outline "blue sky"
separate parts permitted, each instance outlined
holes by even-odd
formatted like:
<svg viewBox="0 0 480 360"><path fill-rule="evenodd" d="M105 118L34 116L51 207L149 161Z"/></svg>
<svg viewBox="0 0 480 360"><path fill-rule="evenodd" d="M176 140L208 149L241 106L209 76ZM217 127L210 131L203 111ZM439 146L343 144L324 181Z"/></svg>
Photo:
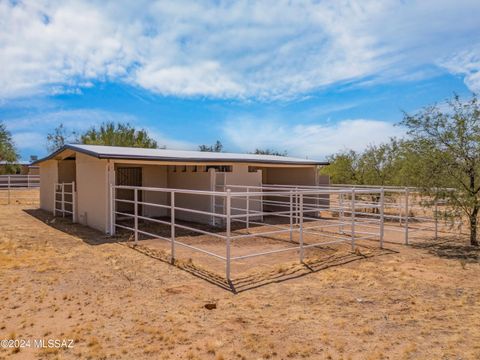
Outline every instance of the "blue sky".
<svg viewBox="0 0 480 360"><path fill-rule="evenodd" d="M169 148L189 149L221 139L227 151L252 151L256 148L271 148L297 156L322 159L329 154L348 148L360 150L369 144L382 142L393 136L402 136L405 130L393 125L402 119L402 111L414 112L428 104L442 101L456 93L466 96L480 89L480 2L476 1L309 1L203 2L181 1L172 2L144 1L66 1L60 2L36 1L0 1L0 118L12 133L23 158L46 155L46 135L62 122L71 131L81 131L105 121L122 121L147 130L161 143Z"/></svg>

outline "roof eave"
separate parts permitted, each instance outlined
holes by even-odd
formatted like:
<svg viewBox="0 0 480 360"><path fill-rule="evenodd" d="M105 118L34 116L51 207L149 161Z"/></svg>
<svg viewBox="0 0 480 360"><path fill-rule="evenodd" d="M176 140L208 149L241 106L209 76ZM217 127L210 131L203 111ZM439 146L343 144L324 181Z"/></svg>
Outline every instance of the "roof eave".
<svg viewBox="0 0 480 360"><path fill-rule="evenodd" d="M66 150L70 150L82 153L100 159L114 159L154 161L174 161L178 162L185 161L194 162L217 163L221 162L240 163L249 162L247 163L270 164L291 165L322 166L329 165L329 162L306 161L297 162L295 161L267 160L243 159L228 158L218 159L192 158L187 159L171 157L141 156L129 155L130 156L120 155L102 154L71 145L64 145L64 146L46 157L33 162L32 165L36 165L42 162L47 161L55 157L59 154Z"/></svg>

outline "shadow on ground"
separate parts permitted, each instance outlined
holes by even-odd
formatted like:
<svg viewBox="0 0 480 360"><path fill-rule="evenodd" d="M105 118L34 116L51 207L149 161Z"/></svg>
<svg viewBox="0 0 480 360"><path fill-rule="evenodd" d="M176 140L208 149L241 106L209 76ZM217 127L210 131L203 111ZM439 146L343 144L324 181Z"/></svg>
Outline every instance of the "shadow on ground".
<svg viewBox="0 0 480 360"><path fill-rule="evenodd" d="M480 262L480 248L471 246L465 244L465 239L458 236L450 236L448 237L444 237L440 240L433 240L427 241L417 244L411 244L413 248L425 249L430 253L439 257L458 260L471 263Z"/></svg>
<svg viewBox="0 0 480 360"><path fill-rule="evenodd" d="M40 209L26 209L25 212L46 224L58 230L81 239L89 245L98 245L112 243L127 247L155 259L176 267L223 289L234 293L238 293L268 285L298 278L330 268L369 258L396 253L396 251L390 249L358 245L355 252L327 246L315 248L327 250L324 256L307 257L303 263L298 262L282 263L275 269L248 273L237 277L229 281L223 276L194 264L191 259L187 260L178 259L172 264L169 253L160 249L153 249L142 244L134 245L131 237L126 233L112 237L85 226L71 223L69 219L55 217L50 213Z"/></svg>

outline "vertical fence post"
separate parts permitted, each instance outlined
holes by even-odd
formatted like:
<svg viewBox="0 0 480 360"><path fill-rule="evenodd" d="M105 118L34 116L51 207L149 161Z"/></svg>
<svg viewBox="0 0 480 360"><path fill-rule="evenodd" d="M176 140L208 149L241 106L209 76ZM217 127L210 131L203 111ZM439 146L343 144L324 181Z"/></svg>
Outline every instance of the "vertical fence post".
<svg viewBox="0 0 480 360"><path fill-rule="evenodd" d="M134 240L136 246L138 243L138 190L136 187L134 190Z"/></svg>
<svg viewBox="0 0 480 360"><path fill-rule="evenodd" d="M289 199L290 201L289 217L290 233L290 241L294 240L293 239L293 191L290 191Z"/></svg>
<svg viewBox="0 0 480 360"><path fill-rule="evenodd" d="M230 273L230 260L231 256L230 252L231 223L231 190L227 188L227 193L225 201L226 205L226 260L226 278L229 282L231 278Z"/></svg>
<svg viewBox="0 0 480 360"><path fill-rule="evenodd" d="M65 192L64 183L62 183L61 186L61 205L62 217L65 217Z"/></svg>
<svg viewBox="0 0 480 360"><path fill-rule="evenodd" d="M384 196L384 189L383 187L381 188L380 205L380 248L383 248L384 240L384 207L385 203Z"/></svg>
<svg viewBox="0 0 480 360"><path fill-rule="evenodd" d="M116 202L115 185L111 184L110 189L110 202L111 200L110 207L110 235L114 237L116 230Z"/></svg>
<svg viewBox="0 0 480 360"><path fill-rule="evenodd" d="M436 193L435 198L434 210L435 228L435 240L439 239L438 238L438 193Z"/></svg>
<svg viewBox="0 0 480 360"><path fill-rule="evenodd" d="M355 189L354 187L351 191L351 243L352 251L356 250L355 249Z"/></svg>
<svg viewBox="0 0 480 360"><path fill-rule="evenodd" d="M10 175L8 175L7 180L8 178L8 182L7 189L8 189L7 194L8 198L7 203L9 206L11 202L11 197L10 188L11 184Z"/></svg>
<svg viewBox="0 0 480 360"><path fill-rule="evenodd" d="M342 234L344 233L344 228L343 224L344 220L344 194L342 193L340 194L339 195L339 204L340 208L339 213L339 218L340 222L339 227L339 233Z"/></svg>
<svg viewBox="0 0 480 360"><path fill-rule="evenodd" d="M56 183L54 183L53 202L53 216L56 216L57 204L57 192L58 184Z"/></svg>
<svg viewBox="0 0 480 360"><path fill-rule="evenodd" d="M299 196L299 233L300 253L300 262L303 263L304 259L304 249L303 244L304 246L303 231L303 193L300 193Z"/></svg>
<svg viewBox="0 0 480 360"><path fill-rule="evenodd" d="M76 207L75 190L75 182L72 182L71 185L72 189L71 190L72 196L71 194L72 200L72 222L75 223L76 223Z"/></svg>
<svg viewBox="0 0 480 360"><path fill-rule="evenodd" d="M246 192L247 192L246 199L246 228L249 229L249 213L250 209L249 204L250 203L249 196L249 188L247 185Z"/></svg>
<svg viewBox="0 0 480 360"><path fill-rule="evenodd" d="M404 241L405 245L408 245L409 243L409 189L407 188L405 188L405 209L404 228Z"/></svg>
<svg viewBox="0 0 480 360"><path fill-rule="evenodd" d="M175 192L171 190L171 205L170 210L171 230L171 263L174 264L175 260Z"/></svg>
<svg viewBox="0 0 480 360"><path fill-rule="evenodd" d="M299 188L295 187L295 194L296 192L295 199L295 225L298 225L299 221L299 198L298 189Z"/></svg>

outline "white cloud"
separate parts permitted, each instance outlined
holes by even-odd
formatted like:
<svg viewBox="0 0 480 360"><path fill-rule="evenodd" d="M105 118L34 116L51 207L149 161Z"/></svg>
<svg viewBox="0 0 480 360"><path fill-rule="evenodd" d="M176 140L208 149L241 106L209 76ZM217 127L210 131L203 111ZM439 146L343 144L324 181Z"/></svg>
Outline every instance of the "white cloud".
<svg viewBox="0 0 480 360"><path fill-rule="evenodd" d="M251 2L193 1L88 1L68 0L60 2L45 0L26 0L19 2L0 1L0 97L11 97L42 92L75 91L95 80L124 81L164 95L236 98L289 98L336 83L353 82L405 80L432 75L431 71L422 71L422 66L437 64L440 60L465 51L480 34L480 25L477 16L480 10L480 2L471 0L371 1L356 2L347 0L299 1L276 0ZM461 71L467 78L467 85L475 87L478 74Z"/></svg>
<svg viewBox="0 0 480 360"><path fill-rule="evenodd" d="M450 57L440 61L440 65L446 68L453 73L463 75L466 86L474 92L480 92L480 44L477 44L469 49L458 53Z"/></svg>
<svg viewBox="0 0 480 360"><path fill-rule="evenodd" d="M386 141L392 137L399 137L405 134L404 129L395 126L390 122L362 119L343 120L337 123L311 124L304 124L292 125L277 121L264 121L260 122L253 119L236 119L224 123L223 130L226 138L226 142L243 151L253 151L257 148L264 149L273 149L279 151L287 151L289 155L303 157L322 159L329 155L344 149L362 150L367 146L373 144L379 144Z"/></svg>

